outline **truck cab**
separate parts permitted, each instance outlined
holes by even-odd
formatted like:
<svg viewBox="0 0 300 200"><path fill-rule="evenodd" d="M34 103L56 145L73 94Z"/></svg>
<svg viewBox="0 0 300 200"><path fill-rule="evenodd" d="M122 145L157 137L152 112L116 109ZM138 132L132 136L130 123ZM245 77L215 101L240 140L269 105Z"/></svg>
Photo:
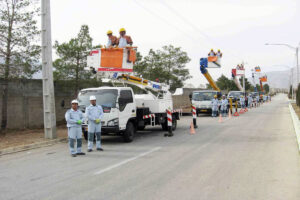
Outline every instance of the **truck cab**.
<svg viewBox="0 0 300 200"><path fill-rule="evenodd" d="M125 141L132 141L134 134L135 130L136 110L136 104L132 89L133 88L127 87L101 87L95 88L84 89L80 91L78 95L79 107L85 113L85 108L90 105L89 98L92 95L95 95L97 104L102 106L104 115L101 121L101 129L103 134L112 134L123 135ZM83 125L83 132L86 138L87 132L87 120Z"/></svg>
<svg viewBox="0 0 300 200"><path fill-rule="evenodd" d="M217 95L219 99L220 97L220 93L216 91L212 90L203 90L199 91L195 91L192 93L192 97L191 99L192 103L196 108L196 113L197 115L201 113L211 113L212 111L212 102L211 104L213 97L214 99L214 95Z"/></svg>

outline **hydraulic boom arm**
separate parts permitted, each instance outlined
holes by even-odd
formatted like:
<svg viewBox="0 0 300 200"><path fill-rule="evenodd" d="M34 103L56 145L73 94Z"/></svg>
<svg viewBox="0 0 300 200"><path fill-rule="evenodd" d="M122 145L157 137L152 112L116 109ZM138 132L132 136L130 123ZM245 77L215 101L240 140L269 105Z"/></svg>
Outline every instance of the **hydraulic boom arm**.
<svg viewBox="0 0 300 200"><path fill-rule="evenodd" d="M207 80L214 90L218 91L219 92L221 91L219 87L217 86L215 82L212 78L210 74L208 73L207 68L207 59L203 58L201 58L200 61L200 70L201 72Z"/></svg>

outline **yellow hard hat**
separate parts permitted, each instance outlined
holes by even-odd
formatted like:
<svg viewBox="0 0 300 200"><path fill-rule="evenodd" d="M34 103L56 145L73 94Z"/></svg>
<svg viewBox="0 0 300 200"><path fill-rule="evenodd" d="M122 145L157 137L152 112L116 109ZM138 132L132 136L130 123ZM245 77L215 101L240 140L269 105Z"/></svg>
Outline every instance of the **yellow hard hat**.
<svg viewBox="0 0 300 200"><path fill-rule="evenodd" d="M220 49L217 50L220 51Z"/></svg>
<svg viewBox="0 0 300 200"><path fill-rule="evenodd" d="M217 95L214 95L214 98L217 98Z"/></svg>
<svg viewBox="0 0 300 200"><path fill-rule="evenodd" d="M213 51L213 49L210 50Z"/></svg>
<svg viewBox="0 0 300 200"><path fill-rule="evenodd" d="M112 34L113 33L110 29L109 31L108 29L107 34Z"/></svg>
<svg viewBox="0 0 300 200"><path fill-rule="evenodd" d="M120 28L119 32L126 32L125 28Z"/></svg>

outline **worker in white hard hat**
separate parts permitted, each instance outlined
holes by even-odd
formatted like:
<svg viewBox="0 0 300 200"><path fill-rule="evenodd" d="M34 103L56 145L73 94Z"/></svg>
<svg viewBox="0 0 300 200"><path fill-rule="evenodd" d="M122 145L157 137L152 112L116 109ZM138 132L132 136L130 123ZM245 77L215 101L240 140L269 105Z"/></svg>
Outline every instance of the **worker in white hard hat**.
<svg viewBox="0 0 300 200"><path fill-rule="evenodd" d="M216 54L218 57L218 58L222 58L222 54L220 50L221 49L219 49Z"/></svg>
<svg viewBox="0 0 300 200"><path fill-rule="evenodd" d="M227 112L228 104L228 100L227 100L225 95L222 95L222 99L220 103L221 107L221 110L220 108L222 116L225 117Z"/></svg>
<svg viewBox="0 0 300 200"><path fill-rule="evenodd" d="M65 115L65 118L67 122L68 132L69 144L70 152L72 157L76 157L76 155L85 155L85 153L81 151L82 143L82 124L84 117L83 113L79 110L78 109L78 102L77 100L73 100L71 103L71 109L68 110ZM77 144L77 149L75 152L75 141Z"/></svg>
<svg viewBox="0 0 300 200"><path fill-rule="evenodd" d="M244 110L245 106L245 99L243 95L241 95L240 98L240 102L241 108L243 108Z"/></svg>
<svg viewBox="0 0 300 200"><path fill-rule="evenodd" d="M120 36L117 41L118 47L123 48L130 45L131 46L132 46L133 42L130 36L126 35L126 31L125 28L122 28L119 30Z"/></svg>
<svg viewBox="0 0 300 200"><path fill-rule="evenodd" d="M212 48L211 50L208 54L208 56L216 56L216 54Z"/></svg>
<svg viewBox="0 0 300 200"><path fill-rule="evenodd" d="M217 95L214 95L214 100L213 98L211 103L212 105L212 117L217 117L218 108L219 106L219 100L217 99Z"/></svg>
<svg viewBox="0 0 300 200"><path fill-rule="evenodd" d="M87 107L85 111L86 116L88 119L88 144L87 151L90 152L93 150L93 143L95 135L96 135L96 149L99 151L103 151L102 147L101 146L101 120L103 116L103 111L102 106L96 104L96 97L94 96L90 96L90 106Z"/></svg>
<svg viewBox="0 0 300 200"><path fill-rule="evenodd" d="M117 45L117 40L118 40L116 36L114 36L112 31L110 30L107 31L108 41L107 46L108 48L113 47Z"/></svg>

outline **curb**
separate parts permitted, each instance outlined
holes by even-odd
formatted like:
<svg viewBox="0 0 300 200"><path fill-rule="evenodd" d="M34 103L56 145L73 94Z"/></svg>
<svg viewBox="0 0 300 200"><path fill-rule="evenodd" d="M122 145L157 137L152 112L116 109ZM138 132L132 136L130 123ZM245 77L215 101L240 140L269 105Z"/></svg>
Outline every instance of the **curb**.
<svg viewBox="0 0 300 200"><path fill-rule="evenodd" d="M50 146L56 144L56 143L65 142L67 141L67 138L62 138L58 139L55 139L47 141L36 143L31 144L27 145L20 146L9 148L5 148L7 149L0 150L0 156L4 155L9 154L15 153L28 150L34 149L42 147Z"/></svg>
<svg viewBox="0 0 300 200"><path fill-rule="evenodd" d="M300 153L300 123L299 119L292 106L290 102L289 104L289 107L293 123L295 131L298 144L298 149Z"/></svg>

